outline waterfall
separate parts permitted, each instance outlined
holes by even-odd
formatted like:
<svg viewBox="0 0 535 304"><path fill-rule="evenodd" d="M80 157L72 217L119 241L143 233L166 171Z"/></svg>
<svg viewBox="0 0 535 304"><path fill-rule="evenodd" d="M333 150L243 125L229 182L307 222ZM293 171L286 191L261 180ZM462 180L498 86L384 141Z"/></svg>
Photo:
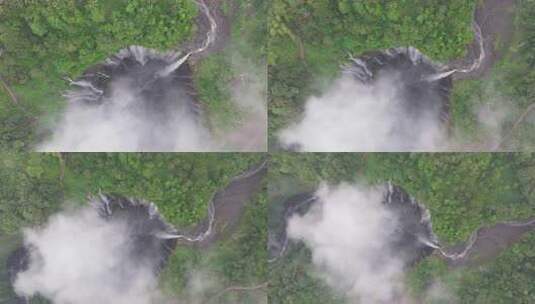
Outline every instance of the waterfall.
<svg viewBox="0 0 535 304"><path fill-rule="evenodd" d="M214 41L216 36L217 28L217 24L208 7L203 0L199 0L197 3L202 12L205 14L210 23L210 30L207 32L206 37L201 47L198 48L187 53L187 54L180 58L175 62L171 64L157 74L161 77L166 77L181 66L190 56L205 51Z"/></svg>
<svg viewBox="0 0 535 304"><path fill-rule="evenodd" d="M425 80L431 82L439 80L447 77L455 73L470 73L480 68L481 64L486 59L486 54L484 45L484 41L481 29L479 25L474 21L473 26L475 38L479 46L479 55L477 59L467 68L461 69L454 69L444 72L438 74L434 74L425 78Z"/></svg>

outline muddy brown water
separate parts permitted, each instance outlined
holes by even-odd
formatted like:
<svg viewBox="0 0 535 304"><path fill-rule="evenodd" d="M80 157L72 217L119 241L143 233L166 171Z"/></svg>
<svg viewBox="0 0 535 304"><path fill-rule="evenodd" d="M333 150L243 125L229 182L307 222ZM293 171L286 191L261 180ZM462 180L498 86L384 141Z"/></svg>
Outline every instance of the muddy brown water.
<svg viewBox="0 0 535 304"><path fill-rule="evenodd" d="M474 14L474 21L480 26L484 43L483 45L486 53L486 57L478 68L469 73L458 73L454 75L454 79L458 80L470 78L478 78L486 76L489 72L493 65L503 57L504 53L502 49L496 47L497 41L501 46L506 46L510 44L514 36L514 11L516 4L516 0L485 0L479 3ZM468 47L466 57L454 60L449 65L455 68L469 65L479 56L480 48L478 41L473 41Z"/></svg>
<svg viewBox="0 0 535 304"><path fill-rule="evenodd" d="M92 204L97 212L104 218L110 221L126 221L130 233L133 239L131 254L132 259L141 259L145 261L151 261L154 270L157 274L164 268L169 257L177 245L207 248L218 240L231 234L237 227L247 204L258 194L262 188L264 178L267 172L267 159L253 166L243 173L233 178L227 186L217 191L210 202L214 207L213 231L199 242L190 242L173 238L161 238L157 236L161 233L166 234L176 233L173 227L167 224L157 212L154 206L150 203L134 199L129 199L119 195L99 195ZM30 262L30 253L32 249L27 246L20 246L9 255L6 262L8 278L12 285L15 281L17 274L28 269ZM209 221L208 216L189 232L193 235L201 233L207 229ZM20 298L12 299L13 303L28 303L28 299Z"/></svg>
<svg viewBox="0 0 535 304"><path fill-rule="evenodd" d="M535 233L535 217L528 220L511 223L506 222L498 223L494 225L480 228L475 231L471 237L476 239L471 243L469 239L464 243L445 250L448 253L459 253L466 249L467 246L471 246L467 253L464 257L457 259L447 259L449 264L453 266L478 265L487 262L491 261L497 257L505 250L519 241L528 233Z"/></svg>
<svg viewBox="0 0 535 304"><path fill-rule="evenodd" d="M239 223L246 206L252 201L254 197L258 195L262 189L263 182L267 172L267 159L254 166L244 173L236 177L224 188L216 192L213 198L214 209L215 213L214 226L214 232L198 244L198 246L205 248L213 244L218 240L233 233L239 224Z"/></svg>
<svg viewBox="0 0 535 304"><path fill-rule="evenodd" d="M200 53L192 55L191 60L193 64L200 59L223 50L230 40L231 30L229 16L225 16L222 9L223 1L217 0L201 0L205 3L209 10L217 25L217 29L214 41L207 49ZM190 43L185 44L185 49L193 49L198 46L203 44L203 42L206 38L206 34L210 29L210 22L205 14L199 13L196 20L197 31L195 36ZM238 3L234 0L228 0L229 4L231 7L231 14L237 10Z"/></svg>

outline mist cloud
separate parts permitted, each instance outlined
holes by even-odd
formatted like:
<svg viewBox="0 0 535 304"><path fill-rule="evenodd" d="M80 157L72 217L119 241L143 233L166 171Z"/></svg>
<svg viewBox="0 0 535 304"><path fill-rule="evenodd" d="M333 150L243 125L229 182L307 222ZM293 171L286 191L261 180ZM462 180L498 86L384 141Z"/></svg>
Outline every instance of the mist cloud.
<svg viewBox="0 0 535 304"><path fill-rule="evenodd" d="M167 98L174 97L176 106L165 108L159 114L152 109L150 104L151 100L146 100L136 85L125 78L116 80L111 83L110 96L103 102L99 104L80 102L71 99L61 120L54 130L52 137L37 148L41 151L82 151L86 152L99 151L203 151L213 149L214 144L207 129L198 122L196 117L192 115L181 100L186 100L190 99L182 90L174 89L166 93Z"/></svg>
<svg viewBox="0 0 535 304"><path fill-rule="evenodd" d="M317 193L319 200L304 216L295 215L289 219L287 232L290 238L303 241L312 253L312 260L318 274L328 285L342 293L353 303L382 303L403 302L403 272L405 263L404 257L390 250L392 236L398 227L398 217L382 204L385 192L385 187L367 187L355 185L343 184L335 187L322 185Z"/></svg>
<svg viewBox="0 0 535 304"><path fill-rule="evenodd" d="M469 123L474 125L466 131L454 123L450 126L440 118L439 110L435 108L423 109L411 105L412 100L403 95L407 85L402 83L404 74L392 72L379 74L372 83L364 83L354 79L354 75L345 75L336 80L324 94L318 97L310 97L306 103L302 117L279 132L278 137L282 146L287 149L316 152L393 152L416 151L428 152L439 151L489 151L505 149L501 145L511 134L505 130L514 113L518 112L513 103L494 89L492 85L484 87L484 96L474 96L472 100L464 101L470 104L467 110L475 118Z"/></svg>
<svg viewBox="0 0 535 304"><path fill-rule="evenodd" d="M408 115L404 109L406 105L400 97L398 84L402 75L392 74L379 76L373 85L367 85L355 80L352 75L345 75L338 79L326 93L319 97L311 97L306 103L304 113L301 120L289 126L280 132L279 138L283 146L288 147L297 146L299 150L324 152L335 151L341 152L352 151L430 151L439 150L448 145L447 138L447 131L441 121L437 118L436 111L423 111L418 116Z"/></svg>
<svg viewBox="0 0 535 304"><path fill-rule="evenodd" d="M173 52L163 53L138 46L131 46L104 60L104 63L88 69L80 78L75 81L68 79L73 88L65 94L68 104L59 121L50 126L52 134L36 147L38 151L93 152L103 151L118 152L141 151L182 151L186 152L209 151L266 151L267 142L267 116L265 92L266 79L265 72L248 60L237 54L231 57L230 68L239 75L235 81L229 84L230 100L234 105L239 117L232 128L221 130L210 127L208 112L203 110L193 79L193 73L187 61L189 55Z"/></svg>
<svg viewBox="0 0 535 304"><path fill-rule="evenodd" d="M31 249L29 269L18 274L14 287L18 295L25 296L40 294L55 303L62 304L117 303L148 304L160 297L157 287L156 275L149 264L131 258L131 243L128 237L128 228L123 222L103 220L92 208L85 208L79 211L58 214L50 218L49 222L42 228L24 230L25 245Z"/></svg>

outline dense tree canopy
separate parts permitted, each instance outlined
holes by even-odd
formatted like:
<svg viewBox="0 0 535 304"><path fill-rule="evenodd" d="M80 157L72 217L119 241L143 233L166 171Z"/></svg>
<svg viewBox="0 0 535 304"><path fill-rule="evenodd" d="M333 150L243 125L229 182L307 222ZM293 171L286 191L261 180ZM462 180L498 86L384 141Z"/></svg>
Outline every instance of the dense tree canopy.
<svg viewBox="0 0 535 304"><path fill-rule="evenodd" d="M531 154L512 153L508 154L485 153L477 154L430 154L388 153L359 154L351 153L302 153L298 154L280 153L273 156L269 173L270 203L278 202L281 197L288 197L294 194L315 189L320 182L337 183L344 181L365 184L382 184L389 181L401 186L430 210L434 230L443 245L451 246L466 240L476 228L501 221L531 218L535 212L534 182L535 178L535 156ZM497 260L459 270L449 269L444 262L433 256L420 262L408 275L408 285L417 297L424 297L420 293L436 280L443 280L453 296L459 297L460 303L484 303L488 302L507 303L515 299L517 303L530 303L535 295L535 290L527 283L533 274L534 252L534 236L532 231L523 241L507 249ZM310 251L303 246L297 246L271 268L272 296L274 303L309 303L314 299L321 299L320 303L344 303L340 296L332 292L321 279L314 275Z"/></svg>
<svg viewBox="0 0 535 304"><path fill-rule="evenodd" d="M461 57L465 54L467 45L472 41L473 35L471 24L476 1L452 0L447 1L435 0L365 1L338 1L330 0L308 1L274 0L268 20L269 37L268 44L270 105L269 109L270 125L270 142L272 146L277 141L274 137L279 129L298 117L304 102L308 97L322 92L338 74L340 65L350 59L348 54L356 56L364 52L396 47L414 46L432 59L444 62Z"/></svg>
<svg viewBox="0 0 535 304"><path fill-rule="evenodd" d="M168 49L189 37L192 31L192 20L196 14L196 7L192 1L182 0L148 1L102 1L98 0L70 1L9 1L0 7L0 44L5 52L0 59L0 73L11 80L20 82L35 77L48 77L65 74L74 77L78 75L87 67L100 61L122 48L131 45L142 45L149 48Z"/></svg>
<svg viewBox="0 0 535 304"><path fill-rule="evenodd" d="M166 221L178 227L186 228L205 217L208 204L215 191L225 187L232 178L260 162L264 156L260 154L216 154L212 153L190 154L147 154L143 153L55 154L36 153L28 154L2 154L0 161L0 179L2 183L0 194L0 301L9 300L12 292L8 284L5 269L5 259L20 242L22 229L37 226L46 222L50 215L65 209L87 205L87 195L96 195L99 191L118 194L154 202ZM231 285L250 285L266 281L266 218L265 214L266 204L265 191L259 191L247 205L245 212L236 231L219 240L210 250L180 246L175 251L161 278L161 287L173 297L184 292L192 271L209 271L222 288ZM248 293L223 295L220 300L224 303L247 303ZM41 303L41 299L33 298L31 303Z"/></svg>

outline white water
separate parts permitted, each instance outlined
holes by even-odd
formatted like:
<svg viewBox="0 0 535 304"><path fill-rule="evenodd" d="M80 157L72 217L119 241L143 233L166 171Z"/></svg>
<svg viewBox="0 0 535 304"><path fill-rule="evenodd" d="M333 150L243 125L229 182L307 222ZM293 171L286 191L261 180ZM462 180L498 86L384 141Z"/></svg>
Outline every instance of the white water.
<svg viewBox="0 0 535 304"><path fill-rule="evenodd" d="M445 251L442 247L437 244L439 243L434 243L428 240L422 239L418 239L423 243L429 246L438 250L444 257L454 261L464 258L470 253L474 245L478 238L479 228L473 233L472 233L466 245L463 250L457 253L449 253ZM535 218L527 222L522 222L514 221L498 223L499 224L515 227L526 227L535 224Z"/></svg>
<svg viewBox="0 0 535 304"><path fill-rule="evenodd" d="M210 30L207 32L205 40L201 47L198 48L189 52L174 63L170 65L163 70L158 74L161 77L166 77L181 66L191 55L203 52L205 50L214 42L216 36L217 28L217 24L204 0L199 0L197 3L202 12L206 15L210 23Z"/></svg>
<svg viewBox="0 0 535 304"><path fill-rule="evenodd" d="M195 236L188 236L184 234L166 233L159 233L155 236L162 239L179 239L184 240L190 242L200 242L207 238L212 233L215 219L215 206L212 198L208 205L208 226L206 230L202 232Z"/></svg>
<svg viewBox="0 0 535 304"><path fill-rule="evenodd" d="M215 216L215 206L214 199L217 193L217 191L212 197L208 205L208 226L206 230L202 232L195 236L189 236L184 234L168 233L160 233L156 235L158 238L167 239L177 239L184 240L190 242L200 242L204 240L212 234L214 228ZM255 174L264 168L267 164L267 160L265 160L261 165L254 169L241 174L233 178L229 183L230 184L240 179L247 178Z"/></svg>
<svg viewBox="0 0 535 304"><path fill-rule="evenodd" d="M439 80L449 76L455 73L470 73L480 68L482 63L486 57L486 53L484 45L484 41L481 29L474 19L473 26L475 38L479 45L479 56L469 67L462 69L454 69L427 77L425 80L431 82Z"/></svg>
<svg viewBox="0 0 535 304"><path fill-rule="evenodd" d="M76 86L89 89L95 93L99 95L102 95L104 92L101 90L93 86L93 84L87 81L83 80L75 81L68 77L67 77L64 79L68 81L70 85Z"/></svg>

